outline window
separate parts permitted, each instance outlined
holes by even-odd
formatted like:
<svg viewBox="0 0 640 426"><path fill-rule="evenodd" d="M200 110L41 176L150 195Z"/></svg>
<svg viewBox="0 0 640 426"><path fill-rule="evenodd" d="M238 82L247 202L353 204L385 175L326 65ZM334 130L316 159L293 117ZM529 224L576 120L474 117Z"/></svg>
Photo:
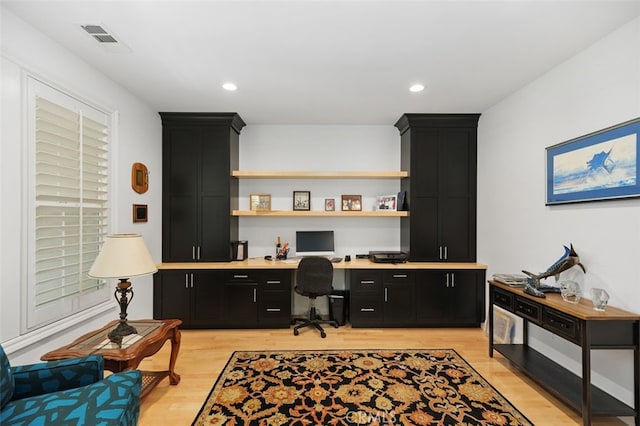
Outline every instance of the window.
<svg viewBox="0 0 640 426"><path fill-rule="evenodd" d="M38 81L30 78L28 82L29 162L29 205L27 270L28 282L26 328L31 330L78 312L107 300L110 296L103 281L87 277L87 273L98 253L103 239L108 230L109 195L108 174L110 115Z"/></svg>

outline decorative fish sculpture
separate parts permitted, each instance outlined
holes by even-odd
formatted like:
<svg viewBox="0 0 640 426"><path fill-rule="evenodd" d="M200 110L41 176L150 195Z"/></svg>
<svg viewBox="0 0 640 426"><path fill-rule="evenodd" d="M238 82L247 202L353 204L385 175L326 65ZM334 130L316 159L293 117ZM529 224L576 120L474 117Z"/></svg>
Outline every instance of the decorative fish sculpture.
<svg viewBox="0 0 640 426"><path fill-rule="evenodd" d="M529 284L525 288L525 292L538 297L544 297L544 291L559 291L558 287L550 286L545 286L541 285L540 280L553 276L554 276L557 282L559 274L577 265L586 273L586 270L579 257L572 244L570 244L570 248L564 245L565 253L543 273L536 274L523 270L522 272L529 277Z"/></svg>

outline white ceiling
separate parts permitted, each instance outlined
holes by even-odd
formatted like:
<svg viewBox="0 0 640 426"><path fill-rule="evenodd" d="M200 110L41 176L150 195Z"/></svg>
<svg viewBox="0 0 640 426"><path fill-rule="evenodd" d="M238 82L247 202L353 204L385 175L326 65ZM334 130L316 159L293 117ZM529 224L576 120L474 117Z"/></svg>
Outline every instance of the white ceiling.
<svg viewBox="0 0 640 426"><path fill-rule="evenodd" d="M305 124L393 124L404 112L481 112L616 29L640 15L640 0L474 1L293 1L141 1L2 1L2 5L104 73L159 111L237 111L248 124L296 123ZM80 29L79 24L102 24L131 50L127 54L107 51ZM407 88L416 81L427 86L422 93L410 93ZM231 80L239 86L236 92L223 91L221 84Z"/></svg>

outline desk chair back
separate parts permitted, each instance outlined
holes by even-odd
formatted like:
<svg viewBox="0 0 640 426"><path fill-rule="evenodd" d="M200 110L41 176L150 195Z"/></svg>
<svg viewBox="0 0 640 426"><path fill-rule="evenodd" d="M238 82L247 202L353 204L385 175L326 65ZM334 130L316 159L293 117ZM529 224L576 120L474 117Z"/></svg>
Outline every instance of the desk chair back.
<svg viewBox="0 0 640 426"><path fill-rule="evenodd" d="M327 295L331 294L332 290L333 276L333 266L330 260L324 257L305 257L299 262L296 277L296 291L304 296L313 297Z"/></svg>

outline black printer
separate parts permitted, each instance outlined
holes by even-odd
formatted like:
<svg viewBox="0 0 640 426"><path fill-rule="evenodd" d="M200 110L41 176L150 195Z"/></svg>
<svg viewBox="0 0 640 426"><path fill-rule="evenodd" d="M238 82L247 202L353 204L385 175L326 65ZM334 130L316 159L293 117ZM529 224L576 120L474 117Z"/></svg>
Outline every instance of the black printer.
<svg viewBox="0 0 640 426"><path fill-rule="evenodd" d="M405 252L399 251L369 251L369 258L371 262L378 263L404 263L408 261L408 256Z"/></svg>

